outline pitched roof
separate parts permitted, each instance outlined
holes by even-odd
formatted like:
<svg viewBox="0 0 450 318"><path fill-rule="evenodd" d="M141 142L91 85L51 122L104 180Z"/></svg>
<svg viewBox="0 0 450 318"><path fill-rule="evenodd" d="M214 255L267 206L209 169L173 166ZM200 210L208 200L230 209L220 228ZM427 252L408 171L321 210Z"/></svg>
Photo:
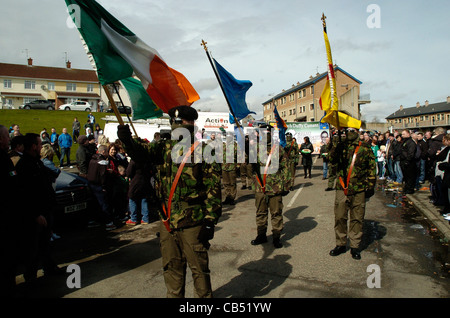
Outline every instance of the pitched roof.
<svg viewBox="0 0 450 318"><path fill-rule="evenodd" d="M322 73L317 75L293 87L278 94L272 98L262 103L265 104L270 102L274 99L277 99L281 97L285 96L304 88L314 84L322 79L327 76L328 72L324 72ZM360 84L362 84L362 82L338 66L335 66L335 72L339 70L340 71L351 78L352 79Z"/></svg>
<svg viewBox="0 0 450 318"><path fill-rule="evenodd" d="M93 70L78 69L55 67L39 66L31 65L33 66L17 64L0 63L0 76L6 77L38 79L53 80L71 81L88 82L98 82L98 78L96 72Z"/></svg>
<svg viewBox="0 0 450 318"><path fill-rule="evenodd" d="M423 105L418 107L417 106L413 107L406 108L400 109L393 113L384 119L393 119L407 117L438 113L445 112L450 112L450 104L446 102L441 102L432 104L428 104L428 106Z"/></svg>

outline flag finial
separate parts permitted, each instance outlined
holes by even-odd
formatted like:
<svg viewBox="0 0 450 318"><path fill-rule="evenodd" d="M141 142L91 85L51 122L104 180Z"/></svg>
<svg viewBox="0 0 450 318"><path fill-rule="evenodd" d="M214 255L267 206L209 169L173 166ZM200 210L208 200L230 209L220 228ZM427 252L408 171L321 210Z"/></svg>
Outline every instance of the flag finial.
<svg viewBox="0 0 450 318"><path fill-rule="evenodd" d="M323 14L325 13L322 13L322 17L321 18L323 25L323 27L326 27L326 21L325 21L327 17Z"/></svg>
<svg viewBox="0 0 450 318"><path fill-rule="evenodd" d="M204 48L206 52L208 50L206 44L208 43L206 42L202 39L202 42L201 44Z"/></svg>

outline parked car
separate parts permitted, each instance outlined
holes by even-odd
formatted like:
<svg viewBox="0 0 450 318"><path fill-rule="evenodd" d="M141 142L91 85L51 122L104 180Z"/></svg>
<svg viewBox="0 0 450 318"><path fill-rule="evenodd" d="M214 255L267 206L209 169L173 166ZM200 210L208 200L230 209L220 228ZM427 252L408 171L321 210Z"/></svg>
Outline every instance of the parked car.
<svg viewBox="0 0 450 318"><path fill-rule="evenodd" d="M54 110L55 108L54 104L52 101L46 100L34 100L34 101L27 103L26 103L20 108L27 109L41 109Z"/></svg>
<svg viewBox="0 0 450 318"><path fill-rule="evenodd" d="M120 114L131 114L132 110L131 112L131 107L129 106L119 106L117 107ZM106 112L111 113L113 113L114 112L112 108L108 109L107 108Z"/></svg>
<svg viewBox="0 0 450 318"><path fill-rule="evenodd" d="M64 110L68 111L73 110L85 111L90 112L92 107L89 102L83 101L77 101L68 104L64 104L60 106L59 105L59 110Z"/></svg>
<svg viewBox="0 0 450 318"><path fill-rule="evenodd" d="M87 216L88 210L94 202L92 193L89 188L87 180L75 174L64 171L61 172L56 180L56 186L55 190L57 203L56 212L54 216L56 221L63 221L68 218L72 220L75 217L81 218L85 220Z"/></svg>

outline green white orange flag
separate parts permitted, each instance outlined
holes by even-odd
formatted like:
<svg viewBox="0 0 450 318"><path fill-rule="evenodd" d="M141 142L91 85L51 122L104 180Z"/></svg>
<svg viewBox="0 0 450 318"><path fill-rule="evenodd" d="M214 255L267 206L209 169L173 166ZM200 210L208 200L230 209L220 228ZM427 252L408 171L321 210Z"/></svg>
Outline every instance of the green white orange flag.
<svg viewBox="0 0 450 318"><path fill-rule="evenodd" d="M319 120L323 123L328 123L338 128L345 127L349 127L359 129L361 126L361 121L339 111L339 106L336 87L336 80L333 63L330 45L326 29L325 19L323 15L323 30L326 50L327 54L328 70L327 80L321 95L319 102L321 109L325 111L325 116Z"/></svg>
<svg viewBox="0 0 450 318"><path fill-rule="evenodd" d="M182 74L168 66L157 51L145 43L131 31L94 0L65 0L68 10L86 45L86 49L92 58L99 80L102 85L113 83L136 75L152 100L162 111L167 113L171 108L182 105L190 105L200 98L190 82Z"/></svg>

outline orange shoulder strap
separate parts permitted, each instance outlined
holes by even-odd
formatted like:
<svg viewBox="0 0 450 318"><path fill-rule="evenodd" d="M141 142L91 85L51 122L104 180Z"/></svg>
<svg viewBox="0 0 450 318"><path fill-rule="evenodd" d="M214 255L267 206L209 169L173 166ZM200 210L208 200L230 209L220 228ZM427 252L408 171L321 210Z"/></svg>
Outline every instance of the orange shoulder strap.
<svg viewBox="0 0 450 318"><path fill-rule="evenodd" d="M339 176L339 181L344 190L344 194L347 195L347 192L350 179L351 175L354 165L356 159L357 153L361 145L361 141L359 141L359 143L354 152L351 164L348 173L347 178L346 182L347 180L346 186L344 183L341 176L340 178Z"/></svg>
<svg viewBox="0 0 450 318"><path fill-rule="evenodd" d="M201 142L197 141L190 147L188 151L185 155L177 171L177 173L172 184L171 189L169 196L167 210L166 210L164 202L162 203L162 207L166 217L167 218L162 220L168 232L171 232L170 226L171 206L172 199L180 177L184 167L188 159L197 147Z"/></svg>

